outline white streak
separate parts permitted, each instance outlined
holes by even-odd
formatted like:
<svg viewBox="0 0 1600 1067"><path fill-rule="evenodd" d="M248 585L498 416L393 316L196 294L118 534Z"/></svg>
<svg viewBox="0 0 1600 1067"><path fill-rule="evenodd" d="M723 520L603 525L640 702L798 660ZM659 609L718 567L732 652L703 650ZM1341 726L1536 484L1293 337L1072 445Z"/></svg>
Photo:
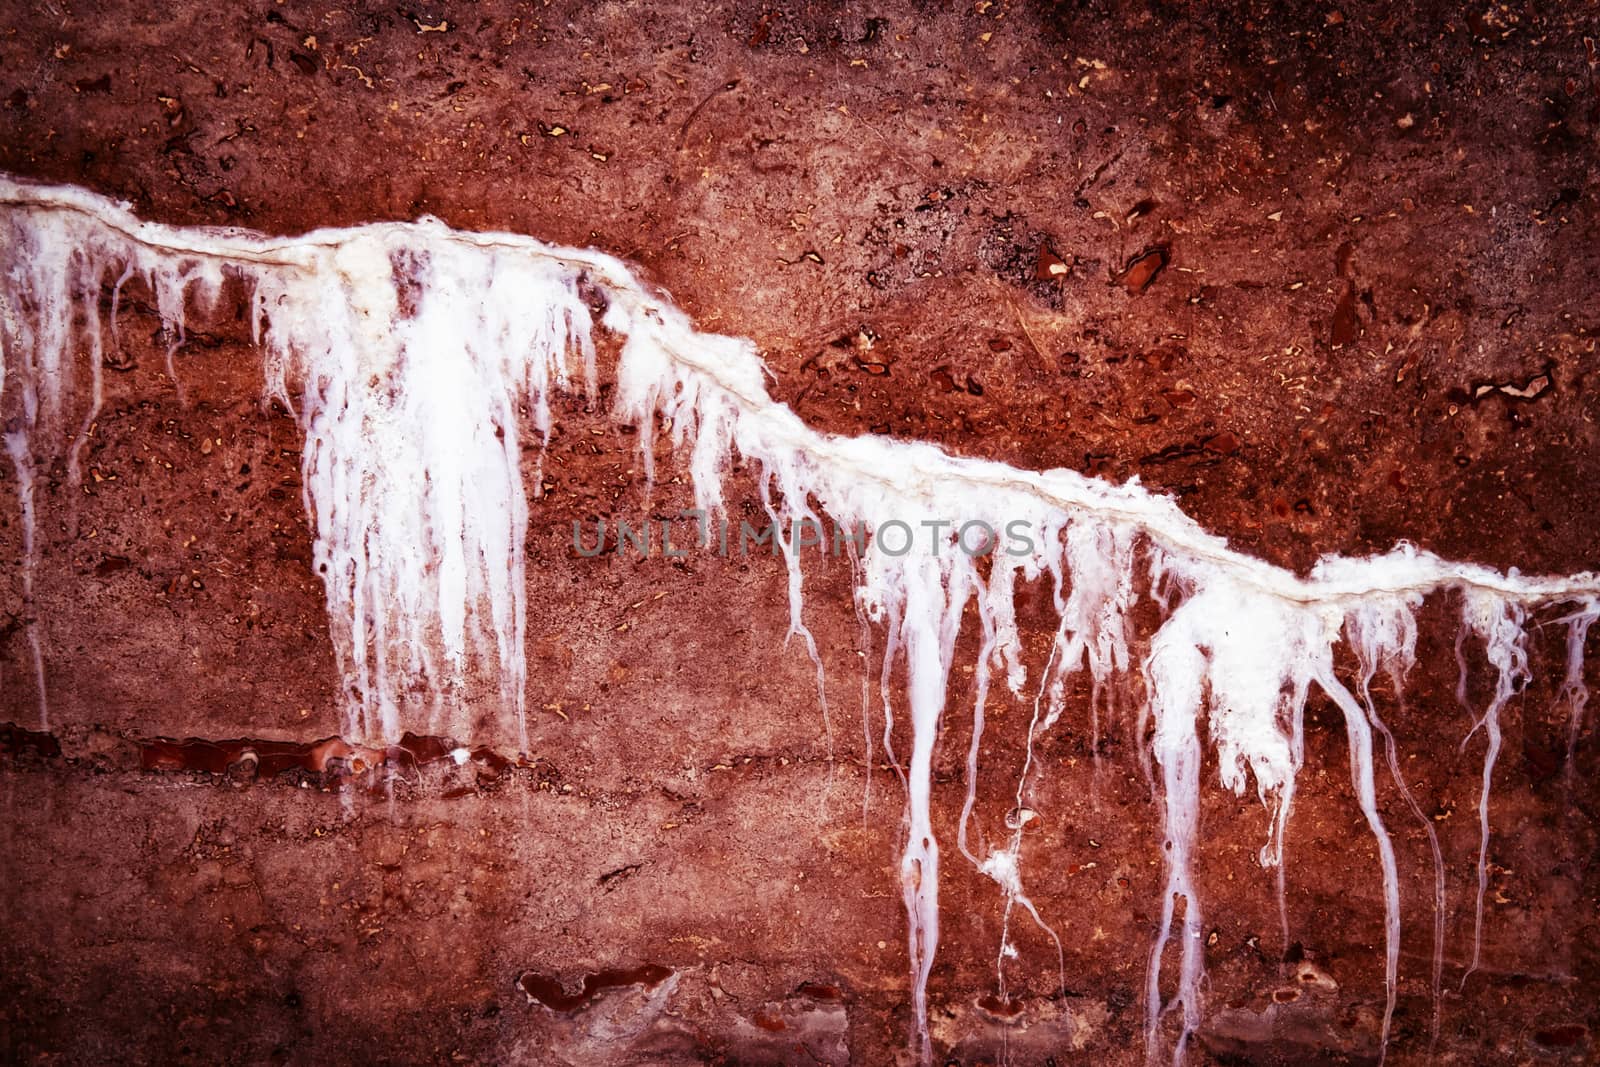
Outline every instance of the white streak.
<svg viewBox="0 0 1600 1067"><path fill-rule="evenodd" d="M1386 672L1397 701L1404 710L1403 681L1415 662L1417 632L1415 614L1423 602L1418 594L1403 596L1373 597L1351 610L1344 620L1346 638L1356 655L1359 667L1358 693L1370 723L1382 735L1391 778L1426 835L1432 859L1434 875L1434 929L1431 984L1432 1004L1430 1047L1437 1042L1441 1019L1442 977L1446 913L1445 902L1446 875L1442 851L1433 822L1415 798L1401 769L1396 738L1378 713L1370 684L1381 666Z"/></svg>
<svg viewBox="0 0 1600 1067"><path fill-rule="evenodd" d="M1359 806L1372 832L1378 849L1382 873L1385 905L1385 971L1386 1005L1382 1023L1380 1047L1380 1064L1386 1054L1397 996L1397 978L1400 941L1400 902L1397 863L1391 840L1377 810L1371 732L1363 711L1348 690L1334 677L1329 663L1324 665L1315 676L1318 684L1340 709L1346 724L1352 782Z"/></svg>
<svg viewBox="0 0 1600 1067"><path fill-rule="evenodd" d="M26 628L31 656L41 730L50 730L50 721L42 643L40 635L41 622L34 596L34 574L37 566L36 527L33 466L28 434L19 429L4 433L5 445L12 462L18 483L18 496L22 522L22 586Z"/></svg>
<svg viewBox="0 0 1600 1067"><path fill-rule="evenodd" d="M1575 751L1582 731L1584 712L1589 696L1585 675L1585 660L1584 653L1588 632L1600 614L1600 598L1590 598L1581 602L1575 611L1561 620L1568 624L1567 649L1565 671L1560 694L1569 703L1569 732L1565 776L1569 785L1575 772Z"/></svg>
<svg viewBox="0 0 1600 1067"><path fill-rule="evenodd" d="M1185 897L1182 961L1176 1000L1183 1008L1183 1026L1173 1054L1178 1060L1200 1017L1200 979L1203 969L1202 947L1198 944L1200 907L1190 868L1199 822L1199 764L1198 719L1206 712L1223 785L1241 796L1253 777L1256 794L1269 813L1268 837L1258 856L1264 867L1278 864L1301 756L1298 739L1309 682L1327 664L1333 634L1326 611L1273 598L1206 567L1191 568L1168 558L1159 567L1177 569L1184 584L1194 591L1156 632L1144 669L1155 728L1154 754L1164 773L1167 880L1161 924L1147 979L1147 1043L1153 1057L1162 1005L1159 982L1164 950L1170 935L1176 895Z"/></svg>
<svg viewBox="0 0 1600 1067"><path fill-rule="evenodd" d="M1501 746L1500 710L1530 677L1524 626L1527 610L1520 604L1486 590L1464 589L1461 635L1471 634L1484 641L1487 660L1497 673L1495 690L1482 716L1462 743L1463 750L1474 731L1483 726L1487 739L1479 798L1480 840L1472 961L1462 978L1462 986L1479 965L1485 897L1487 886L1487 859L1490 830L1489 810L1493 771ZM1465 702L1466 678L1462 675L1457 697ZM1456 654L1461 655L1459 639Z"/></svg>

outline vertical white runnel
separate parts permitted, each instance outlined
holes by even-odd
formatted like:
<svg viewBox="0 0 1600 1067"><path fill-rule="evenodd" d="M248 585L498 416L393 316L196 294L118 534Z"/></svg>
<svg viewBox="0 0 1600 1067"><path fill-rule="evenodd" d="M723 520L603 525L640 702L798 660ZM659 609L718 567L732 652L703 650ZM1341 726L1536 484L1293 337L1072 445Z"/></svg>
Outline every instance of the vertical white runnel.
<svg viewBox="0 0 1600 1067"><path fill-rule="evenodd" d="M1523 606L1494 593L1468 588L1463 590L1462 634L1470 634L1484 641L1486 658L1496 671L1495 690L1484 711L1462 743L1463 750L1480 725L1486 732L1486 745L1479 797L1480 845L1477 868L1477 882L1472 961L1462 978L1462 986L1479 965L1487 878L1487 858L1490 835L1489 809L1493 771L1500 750L1502 738L1499 715L1505 704L1530 679L1524 627L1526 612ZM1463 672L1458 690L1458 698L1465 702L1466 678ZM1462 656L1459 640L1456 655Z"/></svg>
<svg viewBox="0 0 1600 1067"><path fill-rule="evenodd" d="M926 988L938 942L938 915L937 904L939 848L931 825L930 800L933 750L944 705L953 642L945 640L952 614L958 620L964 605L965 588L948 590L935 560L919 554L903 571L902 641L905 651L906 685L914 735L908 769L909 795L908 840L901 863L902 889L910 921L908 939L913 978L913 1003L920 1056L926 1061L931 1054L927 1025Z"/></svg>
<svg viewBox="0 0 1600 1067"><path fill-rule="evenodd" d="M1166 883L1161 900L1160 927L1147 970L1145 1044L1148 1059L1153 1063L1160 1059L1159 1023L1164 1010L1160 978L1179 898L1183 901L1183 924L1180 934L1181 958L1176 1002L1182 1008L1182 1027L1172 1054L1173 1063L1181 1062L1188 1039L1200 1024L1202 1009L1200 994L1204 945L1200 902L1193 885L1191 857L1198 839L1199 785L1202 757L1198 729L1207 672L1206 656L1192 636L1169 622L1154 638L1145 667L1151 712L1155 725L1153 748L1161 769L1164 810Z"/></svg>
<svg viewBox="0 0 1600 1067"><path fill-rule="evenodd" d="M1066 687L1073 673L1086 668L1090 677L1090 712L1095 788L1099 777L1099 705L1102 692L1113 678L1126 672L1129 665L1128 615L1134 602L1134 554L1137 530L1080 513L1063 524L1058 518L1044 517L1039 548L1044 568L1050 573L1059 622L1035 700L1012 811L1008 814L1009 844L979 860L968 850L964 835L976 794L976 754L982 726L981 709L975 720L969 767L968 796L960 824L962 851L1001 888L1005 903L996 976L1004 993L1004 962L1011 951L1009 922L1013 908L1020 905L1054 944L1064 987L1064 949L1058 933L1047 923L1023 889L1021 873L1022 849L1027 827L1038 816L1031 805L1035 743L1056 725L1065 709ZM1003 557L994 561L990 587L995 606L983 618L995 617L995 642L1009 661L1009 681L1014 692L1021 688L1022 670L1017 645L1012 588L1016 568ZM987 690L987 662L980 664L980 698ZM1003 634L1008 645L998 646Z"/></svg>
<svg viewBox="0 0 1600 1067"><path fill-rule="evenodd" d="M1434 929L1431 984L1432 1000L1430 1042L1437 1043L1441 1019L1442 975L1446 915L1445 904L1445 869L1442 851L1433 822L1415 798L1402 772L1396 738L1378 713L1370 685L1380 667L1385 670L1397 702L1404 709L1403 683L1415 661L1417 633L1415 614L1423 602L1420 593L1372 598L1352 608L1344 620L1346 638L1357 658L1359 670L1358 692L1369 721L1384 739L1386 758L1392 779L1428 840L1434 871Z"/></svg>
<svg viewBox="0 0 1600 1067"><path fill-rule="evenodd" d="M34 594L34 576L37 564L33 463L26 431L18 429L5 433L5 446L12 461L18 484L18 495L22 526L22 587L25 622L33 670L40 729L49 731L50 723L43 650L40 634L40 620Z"/></svg>
<svg viewBox="0 0 1600 1067"><path fill-rule="evenodd" d="M1386 1005L1382 1023L1380 1047L1380 1063L1386 1054L1397 996L1397 978L1400 941L1400 901L1397 863L1391 840L1377 810L1371 732L1364 711L1345 687L1333 676L1331 660L1319 666L1316 677L1319 686L1341 710L1346 724L1352 782L1359 805L1373 834L1379 855L1382 872L1385 907L1385 971Z"/></svg>
<svg viewBox="0 0 1600 1067"><path fill-rule="evenodd" d="M1589 598L1579 603L1576 609L1563 620L1568 625L1565 672L1561 688L1561 696L1569 704L1569 731L1565 775L1569 785L1575 772L1575 753L1582 730L1584 712L1589 696L1584 670L1585 660L1584 651L1589 631L1600 614L1600 598Z"/></svg>
<svg viewBox="0 0 1600 1067"><path fill-rule="evenodd" d="M1258 855L1264 867L1281 863L1283 841L1301 755L1297 743L1308 685L1325 663L1333 637L1327 612L1265 596L1212 568L1163 559L1158 568L1175 571L1179 582L1192 592L1156 632L1144 668L1155 732L1152 750L1162 769L1165 808L1167 887L1162 903L1162 919L1147 978L1147 1051L1157 1056L1159 1020L1164 1008L1159 985L1177 897L1184 898L1183 944L1176 1002L1183 1007L1183 1025L1174 1050L1174 1061L1181 1060L1188 1038L1200 1021L1200 979L1203 968L1199 901L1193 885L1191 858L1197 844L1200 753L1197 722L1206 714L1223 784L1240 796L1253 777L1257 795L1269 814L1268 838Z"/></svg>

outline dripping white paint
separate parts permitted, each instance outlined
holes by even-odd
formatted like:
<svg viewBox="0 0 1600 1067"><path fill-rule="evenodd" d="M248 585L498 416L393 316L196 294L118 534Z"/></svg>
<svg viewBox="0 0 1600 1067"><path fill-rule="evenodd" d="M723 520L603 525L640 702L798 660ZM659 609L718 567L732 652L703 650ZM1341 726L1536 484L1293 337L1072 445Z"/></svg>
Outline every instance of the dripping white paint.
<svg viewBox="0 0 1600 1067"><path fill-rule="evenodd" d="M912 740L901 882L908 919L914 1042L928 1060L927 984L938 943L939 845L930 822L933 751L964 608L975 600L982 628L975 734L994 668L1018 694L1026 683L1014 598L1017 581L1049 581L1059 621L1028 736L1030 744L1060 720L1069 675L1087 671L1095 698L1138 665L1148 696L1141 715L1160 774L1167 846L1160 930L1147 970L1147 1048L1160 1059L1163 1014L1181 1013L1171 1057L1179 1061L1202 1016L1202 909L1190 864L1198 841L1202 718L1228 788L1241 795L1251 783L1272 818L1260 863L1280 866L1304 744L1302 718L1310 687L1321 688L1344 715L1355 795L1379 848L1386 910L1386 1042L1398 967L1400 901L1395 856L1375 802L1373 728L1393 747L1366 688L1379 666L1400 677L1413 659L1416 611L1425 594L1452 589L1463 598L1462 636L1481 644L1500 681L1476 722L1487 739L1480 793L1479 921L1500 710L1528 675L1524 627L1533 608L1570 603L1566 693L1575 725L1584 705L1583 640L1600 610L1600 581L1590 574L1540 580L1447 561L1405 546L1379 558L1325 558L1307 579L1239 553L1139 484L1112 485L1065 470L1034 472L953 456L924 443L819 434L767 395L760 358L749 341L704 334L614 258L512 235L454 232L436 220L321 231L285 240L237 230L179 229L139 221L124 207L83 190L0 179L0 354L10 418L6 430L27 526L23 586L32 581L32 451L63 443L72 471L101 401L101 291L127 282L144 279L175 350L190 310L215 302L229 276L250 287L267 391L292 410L304 433L303 478L352 740L393 740L413 721L470 698L472 676L492 676L498 704L520 722L526 686L524 539L529 516L518 442L525 428L548 439L552 393L579 385L597 395L588 285L604 300L603 326L622 338L615 418L638 426L646 479L653 479L657 419L686 456L698 510L721 515L722 483L734 450L758 471L763 504L780 530L798 522L879 529L886 523L1024 523L1043 534L1027 553L997 556L982 570L971 555L931 544L897 554L870 540L855 559L857 608L886 632L881 691L886 716L893 710L892 669L903 669ZM1043 926L1022 885L1019 813L1009 846L974 852L967 837L971 793L961 820L960 849ZM1139 569L1165 616L1137 665L1130 621ZM790 627L821 664L804 620L800 553L787 549ZM1356 650L1364 678L1354 694L1334 675L1332 650L1342 635ZM69 419L78 350L89 352L86 414ZM1176 995L1164 997L1166 948L1179 924ZM1031 759L1018 786L1018 813L1030 787ZM968 758L970 789L978 771L976 739Z"/></svg>

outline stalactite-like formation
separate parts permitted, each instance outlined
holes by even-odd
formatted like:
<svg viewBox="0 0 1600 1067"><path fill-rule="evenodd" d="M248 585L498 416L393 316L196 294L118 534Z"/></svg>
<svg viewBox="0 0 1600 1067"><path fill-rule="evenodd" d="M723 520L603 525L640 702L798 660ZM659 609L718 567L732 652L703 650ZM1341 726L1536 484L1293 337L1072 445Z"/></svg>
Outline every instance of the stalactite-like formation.
<svg viewBox="0 0 1600 1067"><path fill-rule="evenodd" d="M575 271L492 247L473 248L438 236L441 228L419 241L355 240L322 251L314 270L267 271L255 278L256 323L264 332L269 390L297 415L306 438L303 462L306 506L316 531L314 560L327 588L330 618L352 712L349 729L358 736L396 737L421 696L432 704L430 723L446 719L445 705L467 698L469 668L478 663L499 682L494 694L522 731L525 679L524 549L528 512L520 465L521 410L528 409L535 432L548 441L550 391L567 385L568 349L581 351L589 382L595 377L589 311L577 294Z"/></svg>
<svg viewBox="0 0 1600 1067"><path fill-rule="evenodd" d="M1531 608L1571 602L1566 694L1576 732L1585 700L1582 645L1600 599L1595 575L1535 579L1447 561L1405 546L1373 559L1326 558L1307 579L1238 553L1136 482L1116 486L1065 470L1034 472L953 456L925 443L819 434L767 395L760 358L747 341L704 334L614 258L512 235L453 232L435 220L324 231L286 240L233 230L179 229L140 222L123 207L81 190L0 179L0 337L10 449L31 531L30 447L64 447L74 463L100 401L101 291L127 282L142 277L175 350L190 310L216 300L229 278L250 289L267 390L293 411L304 432L303 476L352 740L389 742L484 694L519 723L526 684L524 538L528 517L519 439L526 425L547 438L551 393L583 383L596 396L589 291L605 308L602 326L622 338L615 417L638 426L646 478L653 478L657 423L685 455L698 506L716 514L734 450L757 471L762 502L781 524L821 521L875 532L854 558L857 611L885 634L879 689L886 720L894 715L893 671L902 670L911 738L901 879L908 921L915 1042L928 1060L927 984L938 942L938 844L931 823L932 760L963 612L975 600L982 629L975 735L994 669L1021 695L1026 682L1014 604L1017 583L1049 577L1059 624L1035 702L1007 845L975 845L969 834L979 745L974 736L958 844L968 858L1049 931L1023 890L1021 844L1033 779L1032 744L1065 713L1068 677L1085 670L1093 696L1083 714L1097 733L1101 696L1125 685L1137 663L1148 694L1139 721L1159 770L1167 847L1160 930L1147 970L1147 1042L1156 1059L1168 1004L1182 1011L1175 1061L1202 1020L1202 909L1191 867L1199 836L1203 720L1225 786L1241 796L1251 786L1271 817L1260 863L1281 866L1298 773L1304 761L1303 711L1315 685L1344 715L1354 793L1378 845L1386 905L1386 1041L1395 999L1400 919L1397 862L1376 806L1373 729L1403 793L1393 738L1376 711L1369 682L1382 667L1397 690L1415 655L1415 613L1425 595L1454 589L1464 601L1462 634L1482 641L1499 682L1480 720L1488 740L1480 797L1479 926L1499 711L1528 675L1525 627ZM822 665L803 617L803 563L788 545L790 629ZM1140 663L1130 617L1143 588L1164 613ZM1342 635L1355 650L1361 674L1354 693L1335 676L1332 651ZM1163 996L1167 949L1176 925L1181 945L1175 996ZM88 351L92 385L86 403L74 384L78 350ZM1442 956L1442 891L1436 895L1434 990ZM963 546L989 544L987 565Z"/></svg>

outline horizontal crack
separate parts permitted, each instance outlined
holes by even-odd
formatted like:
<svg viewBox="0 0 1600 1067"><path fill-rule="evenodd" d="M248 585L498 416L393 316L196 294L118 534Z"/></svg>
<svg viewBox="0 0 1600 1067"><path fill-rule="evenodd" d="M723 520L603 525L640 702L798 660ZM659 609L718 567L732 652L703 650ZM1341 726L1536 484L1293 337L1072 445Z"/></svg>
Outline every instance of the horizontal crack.
<svg viewBox="0 0 1600 1067"><path fill-rule="evenodd" d="M456 744L451 738L406 732L396 744L379 747L354 744L336 736L307 741L292 741L251 738L220 739L116 737L137 754L138 770L162 773L201 773L214 776L239 776L267 780L296 771L311 776L330 788L379 787L433 765L475 766L480 777L498 778L514 769L549 771L536 759L506 756L484 746L470 748ZM14 760L67 760L60 737L48 731L34 731L9 722L0 724L0 756Z"/></svg>

